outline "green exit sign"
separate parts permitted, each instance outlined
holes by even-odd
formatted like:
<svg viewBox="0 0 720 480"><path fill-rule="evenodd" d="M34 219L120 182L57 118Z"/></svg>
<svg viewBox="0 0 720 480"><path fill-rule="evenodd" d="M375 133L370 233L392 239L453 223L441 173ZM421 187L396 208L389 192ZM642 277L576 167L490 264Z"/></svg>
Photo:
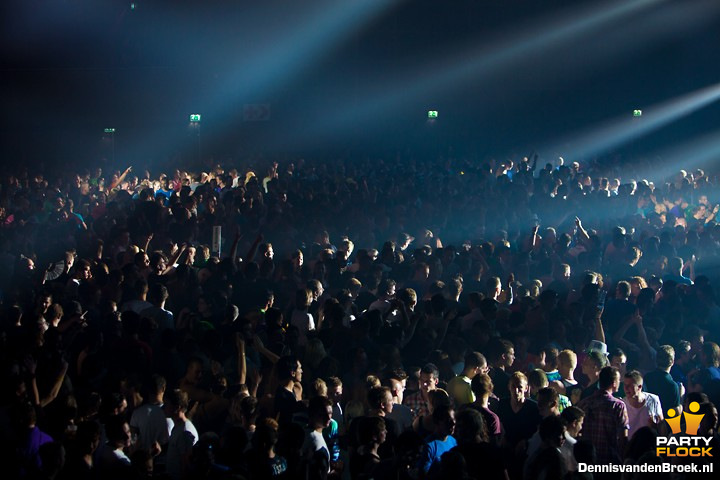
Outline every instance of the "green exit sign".
<svg viewBox="0 0 720 480"><path fill-rule="evenodd" d="M201 121L201 115L199 114L191 114L190 117L190 122L192 122L197 123Z"/></svg>
<svg viewBox="0 0 720 480"><path fill-rule="evenodd" d="M437 118L438 116L438 111L434 110L429 110L428 113L428 118L433 119Z"/></svg>
<svg viewBox="0 0 720 480"><path fill-rule="evenodd" d="M115 128L105 128L104 131L104 133L115 133Z"/></svg>
<svg viewBox="0 0 720 480"><path fill-rule="evenodd" d="M636 110L633 110L633 116L636 117L641 117L642 115L642 110L638 109L634 109Z"/></svg>

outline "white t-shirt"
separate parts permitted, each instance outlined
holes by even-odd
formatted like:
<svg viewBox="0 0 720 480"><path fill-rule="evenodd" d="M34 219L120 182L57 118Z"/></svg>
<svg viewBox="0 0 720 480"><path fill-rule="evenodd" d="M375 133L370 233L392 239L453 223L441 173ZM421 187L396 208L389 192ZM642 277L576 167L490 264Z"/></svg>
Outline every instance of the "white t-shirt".
<svg viewBox="0 0 720 480"><path fill-rule="evenodd" d="M384 315L386 314L390 307L390 302L387 300L382 299L378 299L370 304L368 308L368 311L374 310L378 310Z"/></svg>
<svg viewBox="0 0 720 480"><path fill-rule="evenodd" d="M297 327L299 330L299 345L307 345L307 332L310 331L315 330L315 323L312 314L299 310L293 310L291 318L290 324Z"/></svg>
<svg viewBox="0 0 720 480"><path fill-rule="evenodd" d="M144 404L135 410L132 415L130 422L130 426L138 431L137 445L144 450L150 450L155 440L161 445L167 444L169 438L169 433L167 425L167 419L161 406L153 404Z"/></svg>
<svg viewBox="0 0 720 480"><path fill-rule="evenodd" d="M658 396L652 393L642 392L641 395L645 398L643 405L637 408L633 407L626 397L623 400L627 408L628 420L630 427L628 435L630 439L638 429L649 425L650 419L654 417L657 422L663 419L663 415L660 401Z"/></svg>
<svg viewBox="0 0 720 480"><path fill-rule="evenodd" d="M184 424L177 424L173 426L171 434L169 438L166 461L166 469L169 476L174 480L182 478L185 458L190 452L193 446L198 440L199 436L197 431L191 421L186 420Z"/></svg>
<svg viewBox="0 0 720 480"><path fill-rule="evenodd" d="M321 451L326 457L328 464L328 472L329 470L331 456L326 442L321 432L320 433L313 430L306 435L305 442L303 446L303 453L306 459L311 459L316 452Z"/></svg>
<svg viewBox="0 0 720 480"><path fill-rule="evenodd" d="M577 471L578 467L577 462L574 457L574 446L577 442L577 439L574 438L566 431L564 435L565 437L565 441L560 450L566 465L568 472L573 472Z"/></svg>

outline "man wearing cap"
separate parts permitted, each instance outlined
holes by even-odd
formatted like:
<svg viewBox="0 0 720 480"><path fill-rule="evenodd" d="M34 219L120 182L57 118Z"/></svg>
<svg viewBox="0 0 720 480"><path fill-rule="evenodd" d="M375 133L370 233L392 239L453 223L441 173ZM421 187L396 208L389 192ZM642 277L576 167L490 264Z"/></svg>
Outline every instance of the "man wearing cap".
<svg viewBox="0 0 720 480"><path fill-rule="evenodd" d="M601 370L608 365L607 354L607 348L604 343L597 341L592 341L589 348L589 351L582 364L582 372L588 379L588 386L582 391L581 399L587 398L595 393L598 389L599 383L598 383Z"/></svg>

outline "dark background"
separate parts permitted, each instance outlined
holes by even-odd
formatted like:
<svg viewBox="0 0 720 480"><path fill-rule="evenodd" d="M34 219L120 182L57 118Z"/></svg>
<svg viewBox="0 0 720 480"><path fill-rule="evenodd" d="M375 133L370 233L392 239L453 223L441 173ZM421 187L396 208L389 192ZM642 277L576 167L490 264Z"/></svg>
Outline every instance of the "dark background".
<svg viewBox="0 0 720 480"><path fill-rule="evenodd" d="M315 19L362 0L202 0L148 1L102 0L3 0L0 40L0 157L3 163L90 164L113 156L111 139L102 135L105 127L115 127L114 156L117 165L196 161L198 154L219 161L253 158L259 155L392 155L398 152L452 153L480 158L525 154L597 124L708 86L720 82L720 3L715 0L658 1L583 34L564 37L549 48L532 48L567 25L576 11L600 12L618 6L619 2L571 0L421 0L385 2L366 0L366 5L384 4L382 10L358 27L352 18L342 19L335 32L311 48L301 44L325 26L310 27ZM712 131L720 118L718 106L713 104L632 143L632 153L650 151ZM508 52L515 41L531 48L498 66L438 81L432 88L413 90L418 84L462 66ZM243 104L272 104L269 122L243 122ZM188 122L189 113L202 113L201 138ZM437 122L427 122L427 109L439 110ZM540 151L546 157L565 152ZM578 22L592 17L577 14Z"/></svg>

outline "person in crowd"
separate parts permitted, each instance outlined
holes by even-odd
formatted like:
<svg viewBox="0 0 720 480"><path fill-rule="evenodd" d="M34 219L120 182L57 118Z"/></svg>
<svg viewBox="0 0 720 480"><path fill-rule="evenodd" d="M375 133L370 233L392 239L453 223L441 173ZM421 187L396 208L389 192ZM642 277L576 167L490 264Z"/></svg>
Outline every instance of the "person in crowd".
<svg viewBox="0 0 720 480"><path fill-rule="evenodd" d="M627 409L629 425L628 438L632 438L635 433L641 428L647 426L657 426L664 418L660 400L657 395L643 391L643 377L636 369L625 374L623 380L623 385L625 392L625 396L623 399Z"/></svg>
<svg viewBox="0 0 720 480"><path fill-rule="evenodd" d="M490 378L493 382L499 398L503 399L509 396L507 388L510 380L510 370L515 360L515 350L513 344L507 340L500 340L493 344L492 365L489 371Z"/></svg>
<svg viewBox="0 0 720 480"><path fill-rule="evenodd" d="M661 411L666 412L670 409L676 409L679 413L682 409L680 388L669 373L674 363L675 352L672 346L668 345L662 345L657 352L656 363L657 369L645 375L643 382L645 392L654 394L658 396L661 404Z"/></svg>
<svg viewBox="0 0 720 480"><path fill-rule="evenodd" d="M608 364L607 356L599 351L595 350L590 350L582 364L582 372L587 378L587 386L582 390L581 399L585 399L594 394L599 389L599 374Z"/></svg>
<svg viewBox="0 0 720 480"><path fill-rule="evenodd" d="M302 401L297 397L302 395L302 367L299 361L293 356L286 356L280 358L275 366L278 383L277 389L274 398L274 416L281 425L291 422L294 415L303 409Z"/></svg>
<svg viewBox="0 0 720 480"><path fill-rule="evenodd" d="M389 375L386 381L386 385L390 388L391 393L393 397L394 406L388 417L396 422L400 431L403 432L411 428L414 420L412 411L408 406L403 404L404 394L408 377L404 370L400 369L394 369Z"/></svg>
<svg viewBox="0 0 720 480"><path fill-rule="evenodd" d="M628 439L629 423L626 405L622 400L617 399L612 395L619 389L620 381L619 371L615 367L606 366L600 372L598 383L598 390L590 396L580 402L577 406L586 413L583 425L583 437L589 439L595 447L599 463L621 463L622 454Z"/></svg>
<svg viewBox="0 0 720 480"><path fill-rule="evenodd" d="M579 402L582 394L582 387L574 377L574 373L577 366L577 356L575 352L569 349L566 349L559 352L557 363L562 385L564 388L565 394L573 404Z"/></svg>
<svg viewBox="0 0 720 480"><path fill-rule="evenodd" d="M147 386L147 397L145 403L133 411L130 421L131 430L136 437L135 442L137 448L149 451L157 446L163 446L167 445L169 438L168 427L165 414L163 407L164 398L167 385L165 378L159 375L153 375Z"/></svg>
<svg viewBox="0 0 720 480"><path fill-rule="evenodd" d="M550 416L560 416L559 403L559 395L553 388L545 387L540 389L537 395L537 400L538 410L542 418L544 419ZM536 431L528 441L527 452L528 457L532 457L537 452L541 445L542 440L540 437L539 431Z"/></svg>
<svg viewBox="0 0 720 480"><path fill-rule="evenodd" d="M426 439L420 459L419 467L421 472L428 476L434 476L439 470L442 455L457 446L457 442L453 435L455 428L455 412L453 408L449 406L440 406L433 411L432 418L434 426L433 434Z"/></svg>
<svg viewBox="0 0 720 480"><path fill-rule="evenodd" d="M452 451L460 453L464 457L468 472L477 477L482 473L483 478L502 480L508 480L507 472L503 463L498 461L501 456L500 451L497 445L489 442L483 416L475 409L467 408L458 412L456 416L455 437L458 445Z"/></svg>
<svg viewBox="0 0 720 480"><path fill-rule="evenodd" d="M574 446L578 440L582 431L585 414L579 407L571 406L561 412L561 417L566 427L565 444L560 448L566 463L567 472L574 472L578 470L577 462L574 455Z"/></svg>
<svg viewBox="0 0 720 480"><path fill-rule="evenodd" d="M323 430L329 426L332 419L332 401L326 397L318 396L310 400L308 408L308 424L309 432L307 433L303 447L303 456L307 478L327 478L331 471L331 454L327 444L323 435Z"/></svg>
<svg viewBox="0 0 720 480"><path fill-rule="evenodd" d="M168 425L171 430L168 441L166 460L166 466L168 475L174 480L182 478L187 464L188 459L193 447L199 440L199 434L193 423L187 416L190 405L190 400L187 393L181 390L176 389L166 393L164 407L167 416L170 421Z"/></svg>
<svg viewBox="0 0 720 480"><path fill-rule="evenodd" d="M430 401L429 394L436 389L439 381L439 369L433 363L428 363L421 369L419 381L420 390L404 398L403 403L411 409L415 418L430 414Z"/></svg>
<svg viewBox="0 0 720 480"><path fill-rule="evenodd" d="M494 386L489 376L485 372L474 377L471 385L476 399L476 401L466 406L476 410L482 415L488 436L488 441L497 446L501 444L502 434L503 429L498 415L490 409L489 399L493 394Z"/></svg>
<svg viewBox="0 0 720 480"><path fill-rule="evenodd" d="M542 441L541 447L528 460L526 465L524 478L530 480L550 478L564 478L567 472L562 454L561 449L564 444L566 431L565 426L561 418L556 415L551 415L543 419L539 426L539 435Z"/></svg>
<svg viewBox="0 0 720 480"><path fill-rule="evenodd" d="M519 478L522 473L522 466L525 461L528 441L535 432L542 418L539 411L536 401L528 398L528 384L527 377L521 372L514 372L508 384L509 397L500 400L497 413L502 425L505 430L503 442L504 456L505 460L509 466L509 473L511 478Z"/></svg>
<svg viewBox="0 0 720 480"><path fill-rule="evenodd" d="M357 433L359 446L356 453L351 460L350 465L350 478L353 480L363 480L373 478L374 472L381 461L381 459L378 453L378 448L385 442L387 435L386 425L382 417L370 417L361 417Z"/></svg>
<svg viewBox="0 0 720 480"><path fill-rule="evenodd" d="M537 158L498 163L450 158L441 169L436 159L400 157L399 161L302 159L274 165L263 160L204 166L205 171L150 172L134 177L131 169L93 168L75 172L68 166L58 176L39 162L0 177L0 328L4 388L0 400L5 465L13 479L60 472L60 478L126 478L135 473L194 479L225 466L234 474L262 478L340 478L345 458L352 477L417 478L430 457L429 475L454 473L491 478L559 475L557 448L568 471L575 470L568 452L588 463L621 462L626 434L662 417L648 412L656 394L663 414L690 397L700 404L702 434L716 434L719 311L712 293L720 280L714 266L719 255L717 217L693 211L695 198L711 212L719 194L715 171L644 179L640 167L591 161L536 169ZM544 396L545 382L578 405L563 409L564 445ZM457 408L457 450L441 455L452 432L450 410ZM611 366L630 369L630 377L606 378L608 346ZM222 252L212 251L213 226L222 225ZM528 457L527 440L540 429L541 446ZM330 407L341 441L324 426ZM615 293L603 306L598 297L603 287ZM528 374L539 401L528 398ZM627 398L615 402L620 381ZM307 423L315 434L305 443Z"/></svg>
<svg viewBox="0 0 720 480"><path fill-rule="evenodd" d="M454 403L458 408L463 405L474 402L476 399L471 387L472 379L477 375L481 373L488 373L487 362L484 356L478 352L469 352L465 357L463 370L461 374L454 377L448 384L448 391Z"/></svg>
<svg viewBox="0 0 720 480"><path fill-rule="evenodd" d="M720 348L716 342L705 342L702 347L700 358L702 368L695 374L689 378L693 391L705 393L712 403L720 402Z"/></svg>

